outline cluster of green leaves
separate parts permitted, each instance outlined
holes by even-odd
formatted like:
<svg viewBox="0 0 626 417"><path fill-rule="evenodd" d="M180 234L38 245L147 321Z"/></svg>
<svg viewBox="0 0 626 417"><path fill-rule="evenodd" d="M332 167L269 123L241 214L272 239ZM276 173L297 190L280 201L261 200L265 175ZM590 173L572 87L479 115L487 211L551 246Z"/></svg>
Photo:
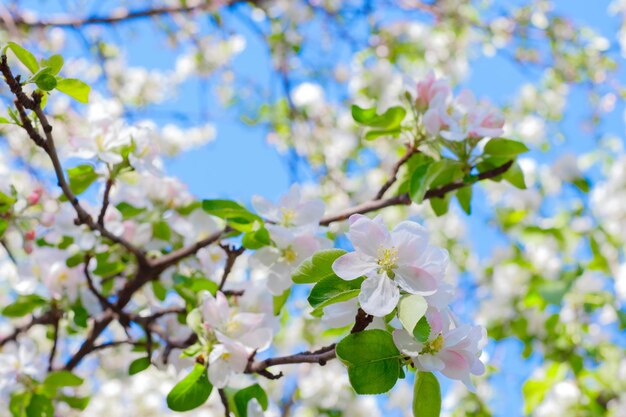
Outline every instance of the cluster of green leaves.
<svg viewBox="0 0 626 417"><path fill-rule="evenodd" d="M434 212L439 216L446 214L452 198L456 197L460 206L467 214L471 214L472 186L480 180L480 175L510 164L508 168L504 173L489 177L490 180L498 182L504 180L516 187L522 189L526 188L522 171L516 161L518 155L529 150L524 144L513 140L501 138L494 138L487 143L482 154L467 161L443 157L436 159L423 153L417 153L410 158L405 165L404 174L398 184L397 193L408 193L412 201L419 204L423 202L427 192L452 184L460 183L462 187L445 193L442 197L436 196L429 199L430 204Z"/></svg>
<svg viewBox="0 0 626 417"><path fill-rule="evenodd" d="M202 205L203 210L207 213L225 220L230 228L235 231L233 235L243 233L242 244L246 249L257 249L271 244L270 235L264 225L263 219L250 211L238 203L230 200L203 200Z"/></svg>
<svg viewBox="0 0 626 417"><path fill-rule="evenodd" d="M388 109L381 114L378 113L376 107L368 108L362 108L354 104L351 109L353 118L358 124L367 128L365 135L365 140L373 140L383 136L388 136L397 137L401 132L401 125L406 115L406 110L400 106L395 106Z"/></svg>
<svg viewBox="0 0 626 417"><path fill-rule="evenodd" d="M73 388L78 387L83 384L83 379L68 371L63 370L49 373L43 382L33 381L28 385L29 389L25 391L13 393L10 398L8 409L13 417L55 417L55 402L64 402L70 407L77 410L84 410L87 406L89 402L89 397L84 397L69 395L65 394L65 388Z"/></svg>
<svg viewBox="0 0 626 417"><path fill-rule="evenodd" d="M11 50L22 64L30 71L31 75L23 83L34 83L40 91L46 92L57 90L69 96L82 103L87 103L89 98L90 88L88 85L80 80L72 78L63 78L59 74L64 64L64 58L60 55L53 55L46 59L42 59L38 62L33 54L21 46L13 42L8 42L2 50L2 54L6 55L7 50Z"/></svg>

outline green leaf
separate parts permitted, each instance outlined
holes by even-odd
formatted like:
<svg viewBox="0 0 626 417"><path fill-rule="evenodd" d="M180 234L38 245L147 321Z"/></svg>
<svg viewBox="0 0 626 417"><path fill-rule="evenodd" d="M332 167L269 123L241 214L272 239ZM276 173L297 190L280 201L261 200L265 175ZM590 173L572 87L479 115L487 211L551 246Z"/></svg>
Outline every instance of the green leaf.
<svg viewBox="0 0 626 417"><path fill-rule="evenodd" d="M26 417L54 417L54 408L51 399L43 395L39 394L34 394L30 400L29 404L26 408Z"/></svg>
<svg viewBox="0 0 626 417"><path fill-rule="evenodd" d="M122 272L126 269L126 265L120 261L107 262L109 261L105 259L98 259L96 267L93 271L93 274L106 278L114 276Z"/></svg>
<svg viewBox="0 0 626 417"><path fill-rule="evenodd" d="M484 149L484 153L495 156L500 156L513 157L519 154L527 152L529 149L523 143L516 141L508 139L502 138L494 138L488 141Z"/></svg>
<svg viewBox="0 0 626 417"><path fill-rule="evenodd" d="M471 215L471 208L472 190L471 186L466 186L459 189L456 193L456 197L461 207L467 215Z"/></svg>
<svg viewBox="0 0 626 417"><path fill-rule="evenodd" d="M447 213L452 194L453 193L448 193L442 198L437 197L429 199L431 207L437 216L441 216Z"/></svg>
<svg viewBox="0 0 626 417"><path fill-rule="evenodd" d="M8 220L1 218L0 219L0 239L4 234L4 233L8 227Z"/></svg>
<svg viewBox="0 0 626 417"><path fill-rule="evenodd" d="M243 232L247 232L259 230L263 225L263 220L258 216L252 213L244 207L234 201L228 200L203 200L202 205L203 210L207 213L226 220L230 226L239 231Z"/></svg>
<svg viewBox="0 0 626 417"><path fill-rule="evenodd" d="M86 104L89 100L90 86L80 80L76 79L70 79L66 78L58 81L56 88L59 91L73 98L82 103Z"/></svg>
<svg viewBox="0 0 626 417"><path fill-rule="evenodd" d="M248 232L243 235L242 242L243 246L248 249L255 250L268 245L271 243L270 235L268 231L265 227L261 227L259 230L255 231Z"/></svg>
<svg viewBox="0 0 626 417"><path fill-rule="evenodd" d="M412 201L418 204L422 202L427 191L434 179L438 177L443 171L448 163L448 160L440 160L427 165L421 165L416 168L411 177L409 189L409 194Z"/></svg>
<svg viewBox="0 0 626 417"><path fill-rule="evenodd" d="M367 330L362 332L351 334L339 342L336 348L337 357L347 365L350 383L358 394L379 394L389 391L395 384L400 374L401 365L399 360L401 356L393 341L391 334L383 330Z"/></svg>
<svg viewBox="0 0 626 417"><path fill-rule="evenodd" d="M118 204L117 203L116 207L120 212L125 220L126 219L132 218L142 213L147 209L143 208L138 208L131 205L125 202L122 202Z"/></svg>
<svg viewBox="0 0 626 417"><path fill-rule="evenodd" d="M293 282L299 284L314 283L326 278L336 276L332 268L334 261L347 252L345 250L337 249L330 249L316 252L316 253L302 262L292 275Z"/></svg>
<svg viewBox="0 0 626 417"><path fill-rule="evenodd" d="M153 224L152 227L153 237L168 242L171 238L171 229L169 225L166 221L160 221Z"/></svg>
<svg viewBox="0 0 626 417"><path fill-rule="evenodd" d="M401 298L398 304L398 317L403 326L409 333L413 333L414 330L419 321L423 318L428 306L425 298L419 295L408 295Z"/></svg>
<svg viewBox="0 0 626 417"><path fill-rule="evenodd" d="M90 397L78 397L62 395L59 398L59 400L64 402L70 407L74 409L81 410L81 411L86 409L90 401Z"/></svg>
<svg viewBox="0 0 626 417"><path fill-rule="evenodd" d="M373 140L383 136L391 136L396 137L401 133L401 129L397 128L392 129L372 130L366 132L365 137L366 140Z"/></svg>
<svg viewBox="0 0 626 417"><path fill-rule="evenodd" d="M415 377L414 390L413 405L412 405L414 417L439 417L441 410L441 392L439 383L436 377L431 372L417 372Z"/></svg>
<svg viewBox="0 0 626 417"><path fill-rule="evenodd" d="M16 199L1 192L0 193L0 214L6 213L11 209L13 205L16 201Z"/></svg>
<svg viewBox="0 0 626 417"><path fill-rule="evenodd" d="M41 59L40 64L41 67L50 67L50 75L57 75L60 71L64 64L64 60L62 56L57 54L51 56L47 59Z"/></svg>
<svg viewBox="0 0 626 417"><path fill-rule="evenodd" d="M277 316L281 313L282 309L286 303L291 293L291 288L288 288L284 293L278 296L273 296L273 313L276 317Z"/></svg>
<svg viewBox="0 0 626 417"><path fill-rule="evenodd" d="M49 373L44 381L44 385L48 387L58 388L63 387L74 387L82 385L83 379L69 371L63 370Z"/></svg>
<svg viewBox="0 0 626 417"><path fill-rule="evenodd" d="M263 389L259 384L255 384L249 387L239 390L234 396L234 400L236 411L238 417L247 417L247 406L250 400L256 399L261 406L264 411L268 408L268 399L267 395Z"/></svg>
<svg viewBox="0 0 626 417"><path fill-rule="evenodd" d="M431 329L430 325L427 320L426 316L422 316L416 324L414 328L411 332L418 342L424 343L428 341L430 335Z"/></svg>
<svg viewBox="0 0 626 417"><path fill-rule="evenodd" d="M33 54L21 46L13 42L9 42L5 48L5 52L7 48L11 49L20 62L22 62L28 69L32 74L36 73L39 68L39 64Z"/></svg>
<svg viewBox="0 0 626 417"><path fill-rule="evenodd" d="M366 124L376 116L376 108L362 108L356 105L352 105L351 110L353 119L358 123L362 124Z"/></svg>
<svg viewBox="0 0 626 417"><path fill-rule="evenodd" d="M156 280L157 281L152 281L152 290L154 294L160 301L164 301L167 295L167 290L163 284L160 281Z"/></svg>
<svg viewBox="0 0 626 417"><path fill-rule="evenodd" d="M354 105L352 107L352 115L354 120L358 123L368 126L378 128L385 130L394 130L399 128L406 115L406 111L403 107L397 106L389 108L383 114L377 114L376 109L374 108L364 109Z"/></svg>
<svg viewBox="0 0 626 417"><path fill-rule="evenodd" d="M52 75L45 73L43 74L42 74L36 78L35 82L38 88L44 91L50 91L54 89L57 85L57 81L55 77Z"/></svg>
<svg viewBox="0 0 626 417"><path fill-rule="evenodd" d="M98 175L94 170L93 166L87 164L83 164L67 170L69 179L70 188L75 195L78 195L84 192L94 181L98 179Z"/></svg>
<svg viewBox="0 0 626 417"><path fill-rule="evenodd" d="M344 280L334 275L322 279L313 287L308 298L308 302L313 308L320 309L328 305L339 302L346 301L355 297L359 294L363 278L359 278L352 280Z"/></svg>
<svg viewBox="0 0 626 417"><path fill-rule="evenodd" d="M26 417L26 409L30 401L32 393L27 391L25 392L17 393L13 393L10 398L9 406L9 410L13 417Z"/></svg>
<svg viewBox="0 0 626 417"><path fill-rule="evenodd" d="M8 119L4 117L0 117L0 124L13 124L13 122L12 122Z"/></svg>
<svg viewBox="0 0 626 417"><path fill-rule="evenodd" d="M200 406L206 402L211 392L213 387L209 381L206 368L203 365L196 363L192 371L186 377L176 384L167 396L167 405L171 410L181 412L191 410Z"/></svg>
<svg viewBox="0 0 626 417"><path fill-rule="evenodd" d="M9 317L22 317L30 313L37 308L42 306L46 304L46 300L38 295L33 294L29 295L22 295L18 297L16 301L3 308L2 315Z"/></svg>
<svg viewBox="0 0 626 417"><path fill-rule="evenodd" d="M501 177L517 188L522 189L526 189L525 180L523 172L520 167L517 163L513 163L509 168Z"/></svg>
<svg viewBox="0 0 626 417"><path fill-rule="evenodd" d="M149 357L142 357L132 361L129 367L128 371L129 375L134 375L141 372L146 369L151 365L151 361Z"/></svg>

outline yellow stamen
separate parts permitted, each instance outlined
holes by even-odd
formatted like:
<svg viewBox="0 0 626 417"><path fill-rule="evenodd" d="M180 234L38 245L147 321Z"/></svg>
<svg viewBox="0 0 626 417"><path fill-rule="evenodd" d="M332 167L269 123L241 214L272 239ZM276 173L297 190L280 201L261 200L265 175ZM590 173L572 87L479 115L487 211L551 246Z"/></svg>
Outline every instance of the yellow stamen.
<svg viewBox="0 0 626 417"><path fill-rule="evenodd" d="M296 216L296 213L294 209L282 207L281 209L282 215L282 220L281 222L283 226L292 226Z"/></svg>
<svg viewBox="0 0 626 417"><path fill-rule="evenodd" d="M397 266L398 256L398 250L394 247L386 248L380 245L378 252L377 263L380 267L378 273L386 273L392 279L395 275L393 271Z"/></svg>
<svg viewBox="0 0 626 417"><path fill-rule="evenodd" d="M436 338L426 343L420 354L434 354L440 351L444 345L444 341L443 337L441 333L439 333Z"/></svg>

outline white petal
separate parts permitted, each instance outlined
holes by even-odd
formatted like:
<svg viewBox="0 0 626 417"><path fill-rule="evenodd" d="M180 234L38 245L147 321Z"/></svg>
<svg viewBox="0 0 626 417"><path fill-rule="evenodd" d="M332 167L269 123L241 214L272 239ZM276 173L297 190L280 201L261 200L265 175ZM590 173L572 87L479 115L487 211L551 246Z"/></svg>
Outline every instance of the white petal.
<svg viewBox="0 0 626 417"><path fill-rule="evenodd" d="M332 266L333 271L341 278L345 280L352 280L365 275L375 270L377 266L373 258L367 258L361 255L357 252L351 252L346 254L345 254L335 260Z"/></svg>
<svg viewBox="0 0 626 417"><path fill-rule="evenodd" d="M375 275L366 279L362 284L359 296L359 301L363 310L369 314L378 317L382 317L390 313L396 306L399 300L400 292L395 282L385 276Z"/></svg>
<svg viewBox="0 0 626 417"><path fill-rule="evenodd" d="M211 383L217 388L224 388L227 384L230 378L232 372L229 365L222 359L219 359L209 365L208 370L208 376Z"/></svg>
<svg viewBox="0 0 626 417"><path fill-rule="evenodd" d="M399 265L394 272L396 273L395 280L401 288L410 293L422 295L431 295L435 293L438 286L437 280L425 270L415 266L404 264L406 265Z"/></svg>
<svg viewBox="0 0 626 417"><path fill-rule="evenodd" d="M278 221L277 211L276 207L272 202L261 196L256 195L252 197L252 205L255 210L260 216L272 221Z"/></svg>
<svg viewBox="0 0 626 417"><path fill-rule="evenodd" d="M441 371L445 366L443 361L435 356L428 354L418 356L418 360L423 369L430 372L437 371Z"/></svg>
<svg viewBox="0 0 626 417"><path fill-rule="evenodd" d="M313 200L301 205L296 213L295 224L299 226L303 226L309 224L317 224L324 214L325 208L324 203L320 200Z"/></svg>
<svg viewBox="0 0 626 417"><path fill-rule="evenodd" d="M375 258L381 245L384 245L389 239L389 233L384 225L381 224L380 220L372 220L365 216L361 215L352 215L350 218L350 229L348 234L354 248L358 251Z"/></svg>
<svg viewBox="0 0 626 417"><path fill-rule="evenodd" d="M398 329L393 332L393 339L395 344L401 352L409 356L414 357L418 356L423 349L423 344L419 342L411 335L407 331L403 329Z"/></svg>

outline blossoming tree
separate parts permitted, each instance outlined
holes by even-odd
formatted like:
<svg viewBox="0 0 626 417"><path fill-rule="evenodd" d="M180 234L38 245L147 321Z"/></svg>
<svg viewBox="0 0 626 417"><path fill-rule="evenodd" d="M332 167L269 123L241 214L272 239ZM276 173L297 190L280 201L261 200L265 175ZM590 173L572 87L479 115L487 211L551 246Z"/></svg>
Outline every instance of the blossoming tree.
<svg viewBox="0 0 626 417"><path fill-rule="evenodd" d="M606 38L578 28L544 0L495 12L493 7L468 1L324 2L172 0L92 13L36 13L19 2L0 7L2 95L0 181L0 417L179 415L224 416L374 416L397 412L406 416L493 415L494 392L512 399L522 390L525 415L621 416L626 403L624 343L626 280L624 261L626 162L621 141L602 136L602 122L623 92L615 66L615 52ZM190 82L198 83L201 98L238 114L249 129L265 126L268 141L289 160L294 183L277 201L256 194L249 202L190 193L180 180L168 175L168 159L210 141L216 133L205 108L196 124L174 108L170 123L159 122L157 107ZM500 108L462 87L472 50L488 55L499 54L542 75L537 82L524 85L518 97ZM570 87L587 92L593 112L590 124L600 139L594 148L544 162L538 155L563 141L559 129ZM127 64L125 34L114 36L119 24L134 30L155 30L178 56L170 72ZM233 61L245 51L248 36L266 44L272 82L267 90ZM497 387L513 339L520 347L518 367L534 372L514 389ZM479 257L472 242L490 241L490 255ZM623 2L614 2L612 12L626 15ZM465 224L480 232L464 236Z"/></svg>

